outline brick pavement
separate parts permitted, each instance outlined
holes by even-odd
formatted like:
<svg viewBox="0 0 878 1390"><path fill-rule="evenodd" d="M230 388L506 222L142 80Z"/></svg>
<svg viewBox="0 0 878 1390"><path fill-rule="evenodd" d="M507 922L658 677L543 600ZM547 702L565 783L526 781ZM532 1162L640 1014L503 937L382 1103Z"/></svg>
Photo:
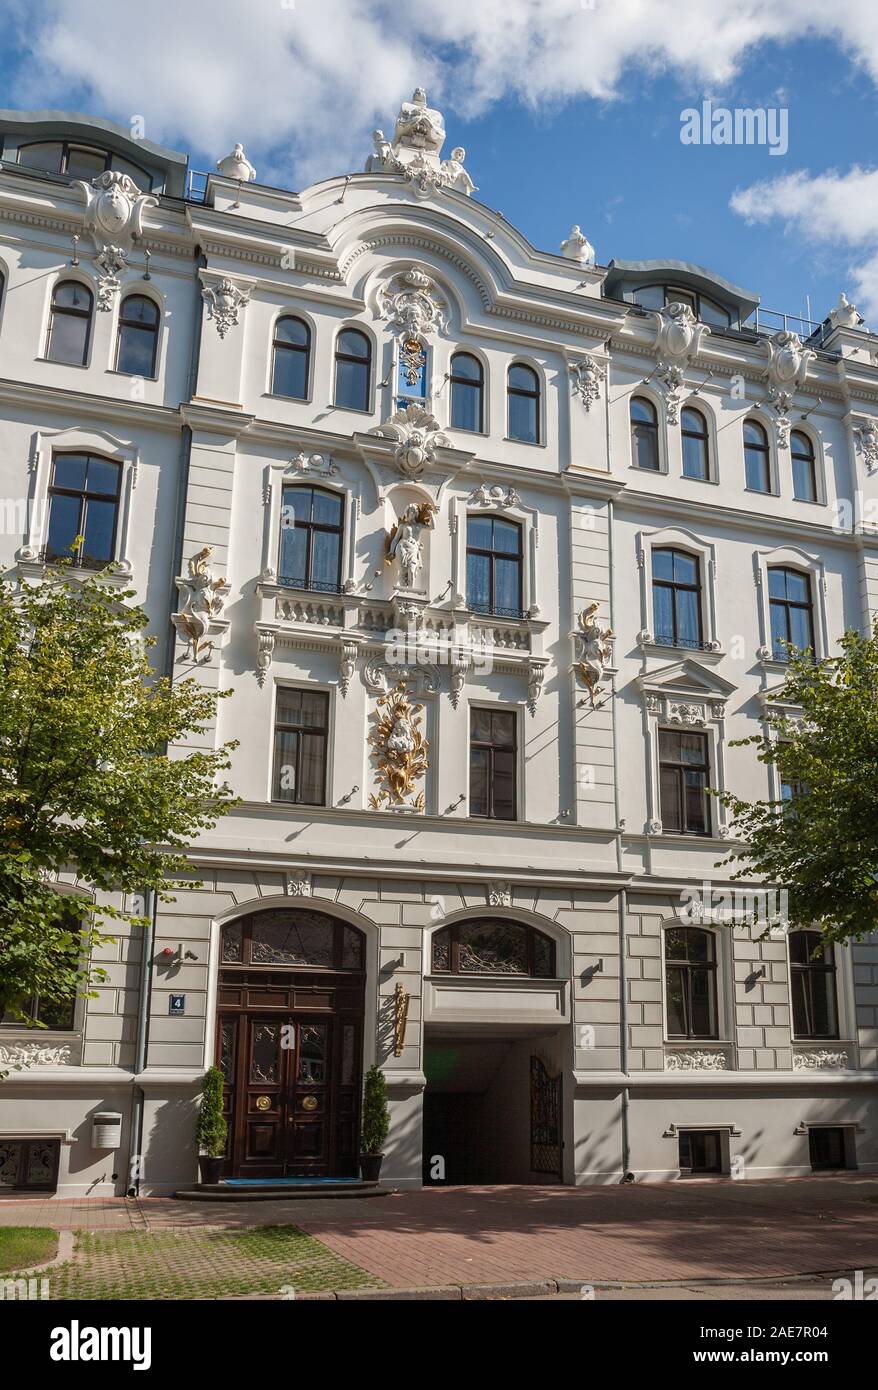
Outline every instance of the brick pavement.
<svg viewBox="0 0 878 1390"><path fill-rule="evenodd" d="M489 1283L550 1278L637 1282L653 1280L744 1279L878 1266L878 1201L878 1177L852 1175L777 1181L654 1184L630 1187L510 1187L452 1188L407 1192L372 1201L318 1199L261 1203L181 1203L166 1199L81 1199L74 1201L0 1200L0 1224L39 1225L100 1230L162 1230L205 1226L234 1230L269 1224L293 1223L380 1280L398 1287L452 1283Z"/></svg>

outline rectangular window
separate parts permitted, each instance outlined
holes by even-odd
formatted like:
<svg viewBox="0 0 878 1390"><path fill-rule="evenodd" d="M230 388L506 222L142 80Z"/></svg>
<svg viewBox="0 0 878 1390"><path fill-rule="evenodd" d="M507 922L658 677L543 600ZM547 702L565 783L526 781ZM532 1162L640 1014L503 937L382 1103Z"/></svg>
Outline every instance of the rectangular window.
<svg viewBox="0 0 878 1390"><path fill-rule="evenodd" d="M24 1001L17 1001L20 1010L32 1024L40 1023L45 1028L57 1031L69 1031L73 1029L76 1003L75 997L58 1001L41 998L35 995ZM9 1009L0 1019L0 1024L23 1027L20 1015Z"/></svg>
<svg viewBox="0 0 878 1390"><path fill-rule="evenodd" d="M661 819L664 831L705 835L710 834L710 820L707 789L709 769L707 735L661 730L659 734L659 759Z"/></svg>
<svg viewBox="0 0 878 1390"><path fill-rule="evenodd" d="M810 1161L813 1171L832 1171L848 1167L844 1127L813 1126L808 1129Z"/></svg>
<svg viewBox="0 0 878 1390"><path fill-rule="evenodd" d="M75 566L88 568L102 568L114 558L121 478L121 466L115 462L91 455L73 454L56 454L53 459L52 479L48 492L49 507L46 552L46 560L71 559Z"/></svg>
<svg viewBox="0 0 878 1390"><path fill-rule="evenodd" d="M273 799L281 801L307 805L325 805L328 713L328 693L279 687L275 723L274 770Z"/></svg>
<svg viewBox="0 0 878 1390"><path fill-rule="evenodd" d="M516 732L517 717L515 712L471 709L470 765L470 815L494 819L514 820L516 816L516 769L517 755Z"/></svg>
<svg viewBox="0 0 878 1390"><path fill-rule="evenodd" d="M722 1173L722 1137L720 1131L697 1130L689 1130L679 1132L679 1161L681 1174L714 1173Z"/></svg>
<svg viewBox="0 0 878 1390"><path fill-rule="evenodd" d="M471 611L506 617L522 618L522 534L520 525L499 518L488 516L469 516L467 530L467 600Z"/></svg>

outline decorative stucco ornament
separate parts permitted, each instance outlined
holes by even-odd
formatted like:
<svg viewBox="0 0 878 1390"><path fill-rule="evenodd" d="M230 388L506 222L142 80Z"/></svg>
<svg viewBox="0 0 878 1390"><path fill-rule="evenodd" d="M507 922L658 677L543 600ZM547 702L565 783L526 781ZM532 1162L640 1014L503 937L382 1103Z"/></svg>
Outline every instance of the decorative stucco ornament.
<svg viewBox="0 0 878 1390"><path fill-rule="evenodd" d="M500 485L487 485L482 483L479 487L473 490L467 498L467 506L504 508L519 507L521 503L520 495L513 488Z"/></svg>
<svg viewBox="0 0 878 1390"><path fill-rule="evenodd" d="M126 266L126 254L122 248L108 245L103 247L94 260L99 272L97 283L97 308L106 312L112 308L114 298L121 288L121 274Z"/></svg>
<svg viewBox="0 0 878 1390"><path fill-rule="evenodd" d="M377 128L373 133L373 150L367 159L365 166L365 173L393 173L397 172L391 144L386 138L383 130Z"/></svg>
<svg viewBox="0 0 878 1390"><path fill-rule="evenodd" d="M425 803L425 790L414 791L416 782L425 775L429 767L429 744L423 735L422 724L423 706L411 703L404 680L400 680L395 687L377 700L377 726L368 738L377 761L377 771L380 788L377 794L370 794L370 805L375 811L384 807L423 811Z"/></svg>
<svg viewBox="0 0 878 1390"><path fill-rule="evenodd" d="M790 425L790 416L796 391L804 385L809 366L815 357L814 351L804 347L798 334L789 330L783 330L774 334L767 345L768 359L766 374L768 381L768 393L775 415L776 442L779 449L786 449L789 443Z"/></svg>
<svg viewBox="0 0 878 1390"><path fill-rule="evenodd" d="M157 205L157 198L141 191L130 176L107 169L91 182L76 180L72 186L84 195L86 223L94 245L95 261L98 268L98 310L109 311L120 286L119 276L127 262L127 254L143 232L143 216L146 208Z"/></svg>
<svg viewBox="0 0 878 1390"><path fill-rule="evenodd" d="M232 152L218 161L216 167L221 176L244 182L254 181L256 177L256 169L246 157L244 146L240 143L236 143Z"/></svg>
<svg viewBox="0 0 878 1390"><path fill-rule="evenodd" d="M418 196L425 198L447 189L469 196L478 189L464 165L465 155L464 147L454 147L449 159L441 160L441 152L446 133L442 113L428 106L424 88L417 88L410 101L403 102L396 120L392 143L388 141L383 130L377 128L373 133L373 150L366 160L365 171L371 174L389 174L403 177L412 187Z"/></svg>
<svg viewBox="0 0 878 1390"><path fill-rule="evenodd" d="M71 1062L71 1049L68 1045L50 1046L29 1042L14 1041L7 1045L0 1045L0 1065L8 1065L16 1068L64 1066Z"/></svg>
<svg viewBox="0 0 878 1390"><path fill-rule="evenodd" d="M444 327L446 320L446 305L432 279L418 265L412 265L408 270L399 274L382 290L379 300L381 313L393 329L399 330L403 340L410 338L421 339Z"/></svg>
<svg viewBox="0 0 878 1390"><path fill-rule="evenodd" d="M727 1069L727 1061L726 1054L721 1051L687 1050L665 1054L665 1070L670 1071L721 1071Z"/></svg>
<svg viewBox="0 0 878 1390"><path fill-rule="evenodd" d="M561 243L560 248L562 255L581 264L593 264L595 260L595 249L582 232L579 225L575 224L572 228L569 237Z"/></svg>
<svg viewBox="0 0 878 1390"><path fill-rule="evenodd" d="M216 284L203 286L202 296L208 307L208 318L214 320L220 339L224 338L231 327L237 326L239 311L249 303L249 292L241 289L228 278L223 278Z"/></svg>
<svg viewBox="0 0 878 1390"><path fill-rule="evenodd" d="M862 417L854 426L853 432L857 447L870 474L878 468L878 419L872 419L868 417Z"/></svg>
<svg viewBox="0 0 878 1390"><path fill-rule="evenodd" d="M224 579L215 577L209 563L212 547L206 546L188 561L188 578L176 581L183 601L180 610L175 617L175 624L178 630L188 641L190 655L195 662L211 654L213 644L204 641L212 623L220 616L230 587Z"/></svg>
<svg viewBox="0 0 878 1390"><path fill-rule="evenodd" d="M690 306L680 302L674 302L655 312L657 321L655 347L658 357L656 373L664 388L668 424L677 425L685 371L699 352L703 339L710 331L707 325L698 323Z"/></svg>
<svg viewBox="0 0 878 1390"><path fill-rule="evenodd" d="M425 88L417 87L414 92L411 100L402 102L396 121L394 136L394 145L397 150L401 147L421 152L428 152L439 155L446 136L444 120L441 112L428 106Z"/></svg>
<svg viewBox="0 0 878 1390"><path fill-rule="evenodd" d="M433 415L422 406L412 404L398 411L386 422L369 430L370 435L396 440L395 459L402 475L409 478L418 478L429 464L434 462L437 448L451 447L451 441L440 429L439 424Z"/></svg>
<svg viewBox="0 0 878 1390"><path fill-rule="evenodd" d="M595 601L579 614L579 628L576 636L580 645L578 656L578 671L580 679L588 691L592 707L594 707L597 695L602 694L598 683L605 669L612 659L612 648L611 643L614 635L610 628L602 629L595 616L599 606Z"/></svg>
<svg viewBox="0 0 878 1390"><path fill-rule="evenodd" d="M601 391L601 382L606 378L606 371L590 354L579 360L569 364L574 395L579 395L587 413L596 401L600 399Z"/></svg>
<svg viewBox="0 0 878 1390"><path fill-rule="evenodd" d="M812 1051L793 1052L792 1070L797 1071L844 1070L851 1066L847 1051L824 1049L820 1049Z"/></svg>
<svg viewBox="0 0 878 1390"><path fill-rule="evenodd" d="M443 161L440 168L440 174L443 186L468 196L477 191L477 187L464 166L466 152L463 147L455 147L452 151L450 159Z"/></svg>
<svg viewBox="0 0 878 1390"><path fill-rule="evenodd" d="M286 874L286 891L288 895L293 896L308 897L312 896L312 876L310 872L304 869L295 869Z"/></svg>
<svg viewBox="0 0 878 1390"><path fill-rule="evenodd" d="M506 881L494 880L488 883L487 897L489 906L512 907L512 889L510 883Z"/></svg>
<svg viewBox="0 0 878 1390"><path fill-rule="evenodd" d="M423 564L424 531L433 528L436 508L431 502L410 504L391 529L386 541L386 557L388 562L396 561L399 567L400 584L403 589L414 590Z"/></svg>
<svg viewBox="0 0 878 1390"><path fill-rule="evenodd" d="M854 305L849 302L845 294L841 291L837 304L830 310L829 317L832 327L851 328L855 329L864 326L864 320Z"/></svg>

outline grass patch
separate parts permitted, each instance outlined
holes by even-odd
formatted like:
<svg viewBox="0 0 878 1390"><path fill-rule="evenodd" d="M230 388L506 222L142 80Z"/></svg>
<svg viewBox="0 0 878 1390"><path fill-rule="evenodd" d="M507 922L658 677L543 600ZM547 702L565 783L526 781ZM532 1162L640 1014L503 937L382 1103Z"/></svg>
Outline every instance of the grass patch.
<svg viewBox="0 0 878 1390"><path fill-rule="evenodd" d="M374 1287L381 1282L327 1248L321 1242L292 1226L272 1226L239 1231L194 1229L154 1232L78 1232L73 1260L52 1270L51 1298L81 1300L196 1300L253 1293L280 1294L283 1289L298 1292Z"/></svg>
<svg viewBox="0 0 878 1390"><path fill-rule="evenodd" d="M29 1269L36 1265L53 1258L57 1251L58 1231L48 1228L24 1227L0 1227L0 1272Z"/></svg>

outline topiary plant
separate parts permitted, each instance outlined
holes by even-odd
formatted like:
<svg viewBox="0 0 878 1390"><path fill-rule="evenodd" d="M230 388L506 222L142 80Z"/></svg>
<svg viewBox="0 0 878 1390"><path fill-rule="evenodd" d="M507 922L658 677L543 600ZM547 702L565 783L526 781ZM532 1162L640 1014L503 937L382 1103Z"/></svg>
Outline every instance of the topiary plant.
<svg viewBox="0 0 878 1390"><path fill-rule="evenodd" d="M365 1073L360 1151L364 1154L376 1155L383 1153L383 1145L389 1130L389 1111L386 1080L380 1068L374 1064Z"/></svg>
<svg viewBox="0 0 878 1390"><path fill-rule="evenodd" d="M227 1137L227 1124L223 1114L223 1099L224 1079L222 1073L218 1067L213 1066L206 1072L202 1082L201 1097L196 1130L196 1139L200 1151L210 1157L217 1158L224 1156Z"/></svg>

